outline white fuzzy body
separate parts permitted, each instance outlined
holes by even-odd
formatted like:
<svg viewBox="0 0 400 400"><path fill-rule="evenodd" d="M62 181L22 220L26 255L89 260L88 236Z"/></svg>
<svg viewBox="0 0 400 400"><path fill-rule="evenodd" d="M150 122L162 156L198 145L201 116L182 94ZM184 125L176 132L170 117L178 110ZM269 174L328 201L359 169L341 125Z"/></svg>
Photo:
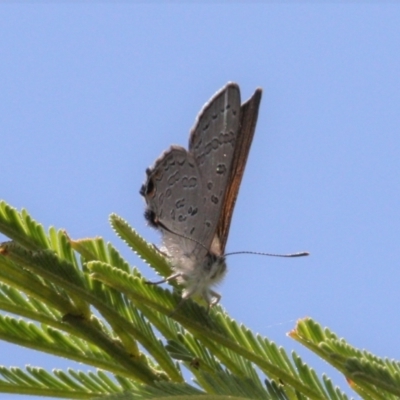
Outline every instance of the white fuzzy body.
<svg viewBox="0 0 400 400"><path fill-rule="evenodd" d="M164 235L164 246L168 240L168 245L161 249L167 253L174 271L173 275L177 280L178 283L183 285L185 289L182 294L182 298L186 299L193 296L199 296L205 300L209 306L217 304L222 297L211 288L220 282L226 274L227 268L225 258L214 254L197 245L193 250L193 243L188 240L189 248L187 253L183 241L182 242L175 236Z"/></svg>

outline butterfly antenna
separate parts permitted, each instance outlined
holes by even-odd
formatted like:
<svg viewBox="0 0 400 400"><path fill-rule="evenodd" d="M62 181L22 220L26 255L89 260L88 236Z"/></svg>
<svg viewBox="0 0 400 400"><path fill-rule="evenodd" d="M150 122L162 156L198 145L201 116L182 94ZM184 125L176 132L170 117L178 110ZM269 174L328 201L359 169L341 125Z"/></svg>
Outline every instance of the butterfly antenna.
<svg viewBox="0 0 400 400"><path fill-rule="evenodd" d="M236 255L241 254L249 254L266 256L279 257L283 257L288 258L297 257L308 256L310 252L302 252L286 254L282 254L266 253L262 252L244 251L240 251L236 252L233 252L224 254L224 256ZM200 242L195 239L185 235L177 233L171 230L161 223L162 228L171 233L178 236L192 241L199 245L208 251L210 250Z"/></svg>
<svg viewBox="0 0 400 400"><path fill-rule="evenodd" d="M307 252L302 252L286 254L277 254L260 252L246 251L238 251L240 252L236 252L226 253L224 256L236 255L241 254L250 254L266 256L279 257L298 257L307 256L311 253Z"/></svg>

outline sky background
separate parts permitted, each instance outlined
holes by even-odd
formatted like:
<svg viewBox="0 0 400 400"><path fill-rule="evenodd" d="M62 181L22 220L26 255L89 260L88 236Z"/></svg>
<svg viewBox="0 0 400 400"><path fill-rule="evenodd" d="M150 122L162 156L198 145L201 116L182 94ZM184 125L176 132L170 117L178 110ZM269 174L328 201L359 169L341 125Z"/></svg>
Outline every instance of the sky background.
<svg viewBox="0 0 400 400"><path fill-rule="evenodd" d="M108 217L113 211L125 219L150 242L160 243L160 236L147 226L143 217L144 203L139 193L147 169L170 144L187 145L189 132L202 105L229 80L240 84L243 102L260 86L264 90L256 132L233 217L227 251L249 250L282 253L309 250L310 258L286 259L244 255L228 257L229 273L217 290L222 294L221 304L233 318L288 349L297 351L320 375L325 372L347 393L352 393L341 376L285 335L300 317L311 317L360 349L366 349L379 356L400 360L398 341L400 330L400 279L399 256L400 222L400 3L323 3L204 4L104 4L1 4L0 9L0 165L1 179L0 198L18 209L24 208L46 227L65 228L73 239L100 235L114 244L133 266L138 266L148 279L155 278L154 272L129 251L109 227ZM27 364L66 370L71 363L0 341L0 365L23 367ZM33 397L0 395L0 399L29 399Z"/></svg>

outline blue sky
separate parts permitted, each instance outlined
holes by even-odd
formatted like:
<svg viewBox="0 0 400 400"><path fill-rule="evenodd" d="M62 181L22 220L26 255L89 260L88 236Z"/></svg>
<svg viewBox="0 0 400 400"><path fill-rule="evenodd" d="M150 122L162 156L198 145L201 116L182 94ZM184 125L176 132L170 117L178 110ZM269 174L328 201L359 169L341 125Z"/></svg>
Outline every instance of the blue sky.
<svg viewBox="0 0 400 400"><path fill-rule="evenodd" d="M65 228L73 239L100 235L117 246L132 265L137 265L148 278L155 278L151 270L137 259L114 234L108 223L109 213L116 212L153 243L161 242L156 232L147 227L143 217L144 203L138 192L145 177L145 170L171 144L187 145L189 131L201 106L229 80L239 83L245 101L258 86L264 89L256 133L233 217L227 251L249 250L285 253L308 250L312 256L301 259L283 259L243 255L228 257L229 273L218 290L222 295L221 303L232 317L289 350L296 350L320 373L327 372L343 390L347 390L344 379L285 336L299 318L310 316L355 346L399 361L400 297L399 239L400 235L400 4L393 3L312 4L278 3L250 4L239 2L231 4L65 4L3 4L0 8L0 54L1 186L0 197L18 209L25 208L46 227ZM71 362L48 357L0 341L1 365L22 367L26 364L65 369Z"/></svg>

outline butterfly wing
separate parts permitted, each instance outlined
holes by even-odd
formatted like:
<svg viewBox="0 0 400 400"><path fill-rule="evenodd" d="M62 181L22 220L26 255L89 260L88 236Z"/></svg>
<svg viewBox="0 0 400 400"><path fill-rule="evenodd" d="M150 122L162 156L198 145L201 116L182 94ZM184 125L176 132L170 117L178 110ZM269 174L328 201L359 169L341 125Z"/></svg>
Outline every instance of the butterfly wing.
<svg viewBox="0 0 400 400"><path fill-rule="evenodd" d="M140 191L147 201L146 219L154 226L174 233L192 238L190 247L197 247L196 243L218 255L223 255L228 235L234 208L245 166L255 130L261 96L261 88L257 90L247 102L240 106L240 90L237 84L229 83L217 92L201 111L191 132L189 143L189 152L178 146L173 146L158 159L153 168L147 170L147 180ZM178 200L170 198L173 190L177 195Z"/></svg>
<svg viewBox="0 0 400 400"><path fill-rule="evenodd" d="M146 218L153 226L161 230L163 234L163 241L171 256L180 257L181 254L191 254L196 257L199 252L207 252L206 247L200 245L205 233L202 229L204 214L203 205L201 201L202 185L197 165L192 155L185 149L179 146L172 146L169 150L163 153L152 168L147 170L147 180L140 193L145 197L147 203Z"/></svg>
<svg viewBox="0 0 400 400"><path fill-rule="evenodd" d="M222 253L225 253L225 247L229 232L230 225L238 193L246 164L251 145L255 131L258 115L259 106L261 101L262 93L262 89L257 89L251 98L242 105L240 109L240 128L236 138L235 151L232 162L230 174L226 190L223 206L218 222L216 231L216 235L219 239Z"/></svg>
<svg viewBox="0 0 400 400"><path fill-rule="evenodd" d="M211 289L212 285L221 280L226 271L226 264L223 256L233 211L241 180L254 133L261 96L261 91L257 90L251 99L241 107L239 86L229 82L224 88L217 92L201 111L191 132L189 143L189 151L179 146L173 146L158 159L153 167L147 170L147 179L140 192L145 198L147 205L145 216L149 223L162 232L164 245L171 257L175 273L167 279L177 278L185 287L182 297L187 298L197 293L210 305L216 304L221 296Z"/></svg>
<svg viewBox="0 0 400 400"><path fill-rule="evenodd" d="M240 131L240 91L238 85L233 83L229 83L215 95L202 109L191 132L189 143L189 152L196 161L203 189L200 200L204 211L202 223L199 227L201 231L197 239L208 249L215 254L223 256L223 249L218 241L216 233L224 206L224 201L229 183L238 135Z"/></svg>

